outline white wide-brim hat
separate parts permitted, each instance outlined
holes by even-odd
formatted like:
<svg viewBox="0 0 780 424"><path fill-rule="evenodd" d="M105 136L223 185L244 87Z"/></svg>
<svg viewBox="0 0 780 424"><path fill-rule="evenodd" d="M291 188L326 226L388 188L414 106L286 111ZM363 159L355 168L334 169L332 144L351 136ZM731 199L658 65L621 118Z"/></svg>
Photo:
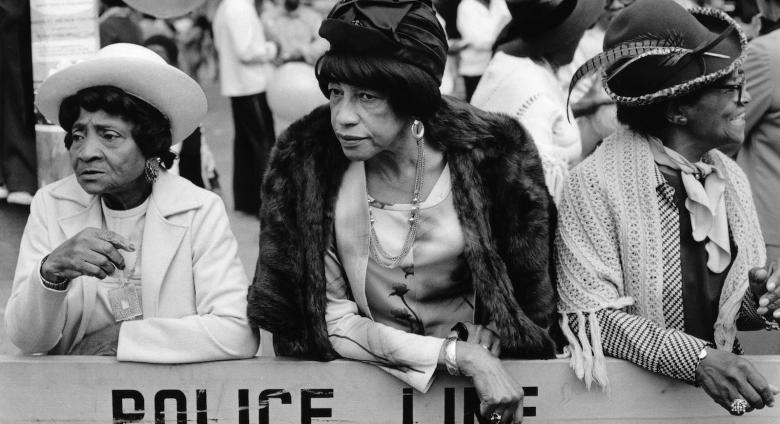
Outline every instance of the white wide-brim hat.
<svg viewBox="0 0 780 424"><path fill-rule="evenodd" d="M38 90L35 103L41 113L51 122L59 124L59 112L62 101L83 89L98 86L114 86L148 103L159 110L170 121L173 144L182 141L195 130L207 112L207 102L205 94L197 82L180 70L166 63L163 58L147 48L134 44L118 43L106 46L91 57L54 73L45 80Z"/></svg>
<svg viewBox="0 0 780 424"><path fill-rule="evenodd" d="M127 5L141 12L161 18L169 18L181 16L197 8L203 4L206 0L124 0Z"/></svg>

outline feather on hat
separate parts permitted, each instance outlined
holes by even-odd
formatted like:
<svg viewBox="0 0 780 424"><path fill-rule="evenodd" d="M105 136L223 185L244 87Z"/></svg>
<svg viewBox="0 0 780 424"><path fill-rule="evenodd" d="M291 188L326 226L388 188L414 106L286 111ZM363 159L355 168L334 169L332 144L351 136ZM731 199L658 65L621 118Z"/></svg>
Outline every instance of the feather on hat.
<svg viewBox="0 0 780 424"><path fill-rule="evenodd" d="M640 0L616 14L606 32L603 52L587 61L573 75L569 89L569 94L581 78L598 71L602 72L605 90L616 103L629 106L642 106L685 95L709 84L731 73L744 62L747 48L747 39L739 25L723 12L710 8L685 9L672 0Z"/></svg>

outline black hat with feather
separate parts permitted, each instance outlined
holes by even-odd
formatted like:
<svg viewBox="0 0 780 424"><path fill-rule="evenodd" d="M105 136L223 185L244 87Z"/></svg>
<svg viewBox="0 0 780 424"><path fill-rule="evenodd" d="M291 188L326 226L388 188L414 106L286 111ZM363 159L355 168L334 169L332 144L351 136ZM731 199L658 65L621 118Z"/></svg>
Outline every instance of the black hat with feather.
<svg viewBox="0 0 780 424"><path fill-rule="evenodd" d="M600 70L602 74L605 90L616 103L628 106L638 106L647 105L682 96L706 86L730 74L744 62L747 49L747 38L737 23L721 11L708 8L698 8L687 10L672 0L640 0L615 15L605 34L604 51L584 64L575 72L570 85L570 91L582 77Z"/></svg>

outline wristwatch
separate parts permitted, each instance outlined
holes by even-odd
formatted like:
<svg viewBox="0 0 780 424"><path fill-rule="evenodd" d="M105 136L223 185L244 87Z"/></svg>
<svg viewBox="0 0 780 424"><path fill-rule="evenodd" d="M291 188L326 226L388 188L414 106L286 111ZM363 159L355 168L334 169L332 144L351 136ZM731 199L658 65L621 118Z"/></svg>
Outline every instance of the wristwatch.
<svg viewBox="0 0 780 424"><path fill-rule="evenodd" d="M698 370L699 366L704 359L708 356L708 348L716 348L712 343L706 343L702 348L697 355L697 360L696 365L694 369L694 383L698 388L701 384L696 378L696 370Z"/></svg>

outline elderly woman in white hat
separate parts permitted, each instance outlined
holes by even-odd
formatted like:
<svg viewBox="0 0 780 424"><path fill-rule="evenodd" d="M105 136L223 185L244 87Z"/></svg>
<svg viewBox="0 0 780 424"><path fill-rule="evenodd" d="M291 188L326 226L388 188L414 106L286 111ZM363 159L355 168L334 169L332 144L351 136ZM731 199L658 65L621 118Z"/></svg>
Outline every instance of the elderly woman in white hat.
<svg viewBox="0 0 780 424"><path fill-rule="evenodd" d="M191 133L207 111L206 98L197 83L147 48L128 44L113 44L102 49L94 57L51 75L38 90L36 104L45 117L66 129L65 142L75 174L40 189L33 199L31 214L23 236L12 291L5 314L5 325L10 338L24 353L116 355L121 361L176 363L252 357L258 344L246 318L247 277L237 256L237 246L222 202L216 195L166 172L174 157L168 148Z"/></svg>
<svg viewBox="0 0 780 424"><path fill-rule="evenodd" d="M557 273L563 329L568 340L574 369L588 383L608 384L604 354L625 359L653 372L702 386L714 401L734 415L773 404L776 391L748 360L741 358L736 329L749 330L777 327L778 263L767 269L764 246L747 179L736 163L716 149L743 141L746 103L751 98L744 90L743 64L747 41L739 26L724 13L711 9L686 10L671 0L640 0L616 15L605 34L604 52L583 65L571 83L592 70L604 69L605 88L617 105L617 118L623 126L570 173L559 208L559 225L556 239Z"/></svg>

